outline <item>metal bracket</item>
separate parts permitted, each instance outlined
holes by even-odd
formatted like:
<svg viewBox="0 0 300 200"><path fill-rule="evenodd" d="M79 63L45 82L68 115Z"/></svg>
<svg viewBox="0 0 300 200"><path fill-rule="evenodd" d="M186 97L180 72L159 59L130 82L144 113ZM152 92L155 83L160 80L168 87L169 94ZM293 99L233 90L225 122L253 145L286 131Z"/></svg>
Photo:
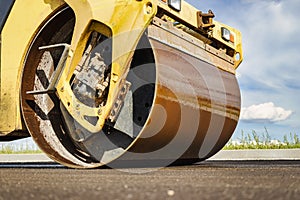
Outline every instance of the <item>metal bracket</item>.
<svg viewBox="0 0 300 200"><path fill-rule="evenodd" d="M111 122L115 122L118 117L120 113L120 111L124 103L124 100L131 86L131 83L127 81L126 80L118 94L118 96L114 104L110 114L108 118L109 118Z"/></svg>
<svg viewBox="0 0 300 200"><path fill-rule="evenodd" d="M209 9L208 13L203 13L202 11L198 11L197 14L197 20L198 28L202 29L207 30L214 27L215 25L213 23L213 18L215 17L214 13L210 10Z"/></svg>
<svg viewBox="0 0 300 200"><path fill-rule="evenodd" d="M39 50L49 49L51 48L64 47L64 50L59 61L55 70L49 81L49 85L47 89L46 90L28 91L27 90L26 94L36 95L39 94L54 93L56 90L56 85L59 78L62 70L64 69L66 60L67 59L70 47L70 45L69 44L61 43L63 44L58 44L45 46L39 47Z"/></svg>

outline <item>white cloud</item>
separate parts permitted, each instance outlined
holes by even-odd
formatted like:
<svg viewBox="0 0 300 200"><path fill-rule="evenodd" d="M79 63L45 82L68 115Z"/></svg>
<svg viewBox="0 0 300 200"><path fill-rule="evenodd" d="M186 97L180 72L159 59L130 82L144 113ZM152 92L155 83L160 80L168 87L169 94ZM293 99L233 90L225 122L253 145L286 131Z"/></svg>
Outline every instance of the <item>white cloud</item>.
<svg viewBox="0 0 300 200"><path fill-rule="evenodd" d="M242 108L241 115L241 120L251 122L272 122L270 123L276 122L283 121L287 119L291 116L292 112L291 110L285 110L284 108L280 107L276 107L273 102L270 102L261 104L257 105L254 105L247 107Z"/></svg>
<svg viewBox="0 0 300 200"><path fill-rule="evenodd" d="M225 23L240 30L242 34L243 40L244 61L238 69L237 74L242 96L242 106L248 108L243 108L242 119L242 123L240 123L240 129L247 127L250 129L262 127L262 123L273 123L267 126L275 132L282 132L296 130L299 132L300 109L299 105L300 91L300 66L299 68L300 58L299 54L300 50L300 28L299 24L300 14L300 5L299 0L242 0L232 1L228 0L218 1L196 0L186 0L204 12L210 9L214 12L216 16L215 20ZM265 107L269 108L268 114L259 110L251 113L249 105L257 106L262 105L261 102L273 102L273 106L269 103Z"/></svg>

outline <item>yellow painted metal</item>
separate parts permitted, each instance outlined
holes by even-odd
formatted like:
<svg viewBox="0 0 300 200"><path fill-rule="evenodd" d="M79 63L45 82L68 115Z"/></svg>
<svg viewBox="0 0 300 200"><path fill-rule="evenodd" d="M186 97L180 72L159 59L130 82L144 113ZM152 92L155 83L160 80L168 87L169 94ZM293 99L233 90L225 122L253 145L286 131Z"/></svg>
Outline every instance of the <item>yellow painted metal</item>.
<svg viewBox="0 0 300 200"><path fill-rule="evenodd" d="M57 93L63 104L74 119L91 132L99 132L102 128L106 119L109 115L119 91L122 87L129 69L129 65L131 61L135 48L142 34L155 15L157 10L154 4L149 0L98 0L83 0L79 1L67 0L66 1L74 11L76 16L76 21L75 28L71 45L70 56L62 73L59 81L57 85ZM72 91L69 83L76 66L80 60L89 36L94 29L112 39L112 67L109 93L106 105L100 108L95 108L87 107L77 99ZM94 125L88 123L83 116L99 116L98 124Z"/></svg>
<svg viewBox="0 0 300 200"><path fill-rule="evenodd" d="M129 65L133 55L134 50L143 32L157 12L158 7L163 9L194 27L198 28L197 14L198 10L184 1L182 3L182 10L179 12L173 10L166 4L159 0L104 0L100 1L96 0L83 0L79 1L67 0L66 1L74 11L76 16L76 23L70 50L70 55L65 68L57 85L57 93L63 104L74 119L91 132L99 132L102 128L111 111L112 107L119 92L122 87L128 71ZM110 85L108 97L106 105L100 108L91 108L78 101L71 89L69 82L75 69L81 58L87 41L93 29L109 37L112 37L112 67ZM213 28L211 36L233 49L240 46L236 44L231 44L221 39L220 24L216 22L217 26ZM83 116L97 116L99 119L97 124L93 125L85 120ZM236 29L223 25L227 28L234 32L239 39L240 34ZM241 47L239 50L240 60L236 62L235 66L238 66L242 59Z"/></svg>
<svg viewBox="0 0 300 200"><path fill-rule="evenodd" d="M213 38L223 43L233 49L235 52L234 58L238 58L239 59L235 59L234 64L236 70L241 63L243 59L242 43L242 39L241 32L236 29L222 23L214 21L215 27L213 28L212 35ZM234 39L235 39L234 43L229 42L226 41L222 38L221 29L223 27L229 30L234 35Z"/></svg>
<svg viewBox="0 0 300 200"><path fill-rule="evenodd" d="M200 10L198 10L194 7L188 3L182 0L181 11L178 12L169 7L167 4L160 0L155 0L155 4L159 6L159 7L163 9L185 22L196 28L198 28L197 13Z"/></svg>
<svg viewBox="0 0 300 200"><path fill-rule="evenodd" d="M62 102L73 117L86 128L92 132L96 132L101 130L104 121L108 116L117 95L127 74L129 65L136 45L141 35L157 12L159 7L193 27L198 28L197 14L198 10L186 2L182 0L182 10L178 12L170 8L167 4L160 0L53 0L35 1L27 0L16 0L16 1L1 34L1 64L0 77L0 134L6 134L18 130L24 129L22 123L20 111L19 97L20 79L22 72L22 64L29 44L41 24L49 15L54 10L66 2L73 9L76 17L76 23L69 54L65 68L62 73L57 86L57 92ZM69 85L69 81L77 64L80 60L90 33L94 30L100 32L108 37L113 37L113 42L112 47L113 51L112 76L110 84L110 90L106 106L102 108L91 108L83 104L76 99ZM235 54L239 54L239 59L234 61L237 69L243 58L241 39L241 33L237 30L213 20L215 26L211 31L210 37L217 40L235 51ZM235 34L235 41L233 44L222 39L221 32L221 27L225 27ZM94 126L82 119L84 115L89 116L98 116L100 119L98 124Z"/></svg>
<svg viewBox="0 0 300 200"><path fill-rule="evenodd" d="M235 54L239 54L239 59L235 61L234 65L236 69L241 63L243 59L243 57L241 35L240 31L227 25L221 23L217 21L213 20L213 24L215 25L212 29L210 35L211 38L215 39L234 50ZM182 1L182 7L180 12L178 12L169 7L168 6L167 4L160 0L155 0L155 4L156 4L160 7L179 19L180 19L191 26L197 29L198 28L197 13L199 10L194 7L188 3L184 1ZM221 31L221 27L224 27L231 31L235 36L235 42L233 43L228 42L223 39L222 38Z"/></svg>
<svg viewBox="0 0 300 200"><path fill-rule="evenodd" d="M56 8L64 3L62 0L52 0L50 1L46 0L42 1L22 0L16 0L14 5L3 29L1 33L1 75L0 80L1 84L0 99L0 135L4 135L13 131L22 129L22 123L21 119L19 93L20 83L20 79L22 68L22 62L29 44L36 31L44 19Z"/></svg>

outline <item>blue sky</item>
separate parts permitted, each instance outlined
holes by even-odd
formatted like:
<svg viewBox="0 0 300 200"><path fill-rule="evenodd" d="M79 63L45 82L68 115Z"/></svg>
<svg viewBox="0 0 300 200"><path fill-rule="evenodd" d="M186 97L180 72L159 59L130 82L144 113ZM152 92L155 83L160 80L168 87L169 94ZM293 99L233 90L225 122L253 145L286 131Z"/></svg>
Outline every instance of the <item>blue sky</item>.
<svg viewBox="0 0 300 200"><path fill-rule="evenodd" d="M240 137L242 129L245 133L251 133L253 129L259 134L265 133L265 126L273 139L282 139L284 134L295 133L300 135L300 108L299 104L300 86L300 54L300 28L299 24L300 14L300 5L299 0L212 0L185 0L201 11L208 11L210 8L216 15L215 20L225 23L238 29L242 32L243 38L244 61L237 71L238 80L240 85L242 97L242 109L241 118L233 137L234 139Z"/></svg>

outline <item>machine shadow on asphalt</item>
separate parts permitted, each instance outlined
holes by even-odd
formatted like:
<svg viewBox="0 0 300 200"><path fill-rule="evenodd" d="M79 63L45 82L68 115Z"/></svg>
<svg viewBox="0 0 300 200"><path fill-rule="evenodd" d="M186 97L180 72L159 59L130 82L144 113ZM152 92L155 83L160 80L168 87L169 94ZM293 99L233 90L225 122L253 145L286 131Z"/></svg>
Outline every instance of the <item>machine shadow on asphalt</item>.
<svg viewBox="0 0 300 200"><path fill-rule="evenodd" d="M180 170L181 169L209 168L213 169L222 168L260 168L283 167L295 167L300 166L300 160L209 160L200 162L190 165L171 165L163 168L164 169ZM53 162L2 162L0 165L0 169L7 169L11 168L18 169L61 169L72 170L72 169L57 163ZM152 166L148 166L144 165L139 167L135 166L125 166L117 168L112 168L107 166L103 166L96 169L101 170L108 169L112 170L117 169L115 170L122 169L132 169L137 168L135 169L146 168L153 168L154 172L156 167L158 170L163 169L158 167Z"/></svg>

